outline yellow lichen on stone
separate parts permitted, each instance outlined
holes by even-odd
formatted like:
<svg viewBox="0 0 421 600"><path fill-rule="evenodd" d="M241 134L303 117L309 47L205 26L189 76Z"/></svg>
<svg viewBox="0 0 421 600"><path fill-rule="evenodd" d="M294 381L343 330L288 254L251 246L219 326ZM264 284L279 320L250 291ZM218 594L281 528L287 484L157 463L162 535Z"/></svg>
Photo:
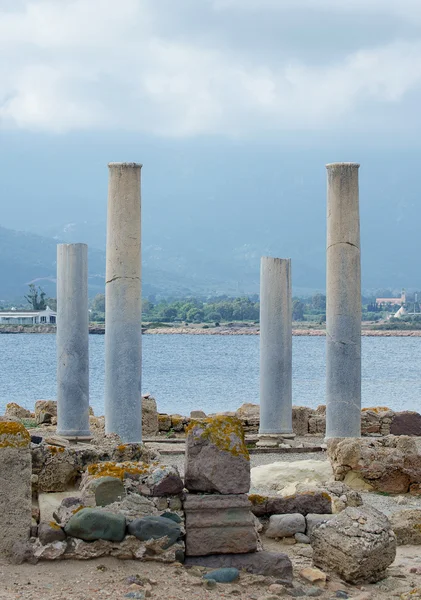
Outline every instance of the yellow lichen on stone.
<svg viewBox="0 0 421 600"><path fill-rule="evenodd" d="M376 413L387 412L391 410L390 408L382 406L378 406L380 407L370 407L362 408L362 412L369 411Z"/></svg>
<svg viewBox="0 0 421 600"><path fill-rule="evenodd" d="M235 456L242 457L250 461L249 453L245 442L244 433L241 422L238 418L224 415L203 419L199 422L192 422L186 429L186 433L192 433L195 437L207 439L219 449L230 453Z"/></svg>
<svg viewBox="0 0 421 600"><path fill-rule="evenodd" d="M51 445L49 445L47 446L51 454L63 453L65 449L65 448L57 446Z"/></svg>
<svg viewBox="0 0 421 600"><path fill-rule="evenodd" d="M10 447L19 448L29 447L30 442L30 435L22 423L13 421L8 422L4 421L0 423L0 448Z"/></svg>
<svg viewBox="0 0 421 600"><path fill-rule="evenodd" d="M254 506L261 504L264 504L269 499L265 496L261 496L257 494L252 494L247 497Z"/></svg>
<svg viewBox="0 0 421 600"><path fill-rule="evenodd" d="M53 529L58 530L62 528L54 521L50 521L49 524L49 526Z"/></svg>
<svg viewBox="0 0 421 600"><path fill-rule="evenodd" d="M118 463L109 461L111 462L105 462L95 463L88 466L87 469L88 474L95 478L104 477L115 477L123 480L126 475L143 475L149 473L150 466L145 463L129 462L130 461Z"/></svg>

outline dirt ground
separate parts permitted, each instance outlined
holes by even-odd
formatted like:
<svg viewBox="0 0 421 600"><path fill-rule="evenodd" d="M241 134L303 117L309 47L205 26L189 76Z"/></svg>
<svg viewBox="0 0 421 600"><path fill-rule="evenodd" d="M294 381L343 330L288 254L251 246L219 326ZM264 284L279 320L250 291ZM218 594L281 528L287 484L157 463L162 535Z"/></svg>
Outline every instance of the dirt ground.
<svg viewBox="0 0 421 600"><path fill-rule="evenodd" d="M18 600L90 600L108 598L119 600L126 598L150 598L170 600L226 598L236 597L245 600L270 600L280 597L314 596L318 593L313 586L300 578L299 573L305 566L311 566L311 547L304 545L286 546L274 540L264 539L265 550L282 551L289 555L294 564L294 588L290 590L281 587L274 577L268 578L241 574L239 581L234 584L218 584L216 588L209 590L204 587L198 567L187 569L178 564L170 565L132 561L120 561L110 557L88 561L70 561L42 562L37 565L24 564L17 566L0 562L0 599ZM349 586L336 578L330 578L318 597L324 600L339 597L336 592L345 592L349 598L357 598L362 594L373 600L386 600L390 598L400 598L402 594L421 586L421 554L418 546L399 547L396 561L388 571L388 577L378 584L359 587ZM410 599L419 597L411 594Z"/></svg>

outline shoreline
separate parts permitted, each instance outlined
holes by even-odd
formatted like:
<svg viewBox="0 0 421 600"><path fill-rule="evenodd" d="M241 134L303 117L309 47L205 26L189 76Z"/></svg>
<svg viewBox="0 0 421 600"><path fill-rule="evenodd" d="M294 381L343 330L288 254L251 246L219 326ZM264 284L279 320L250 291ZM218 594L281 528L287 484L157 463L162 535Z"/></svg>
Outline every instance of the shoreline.
<svg viewBox="0 0 421 600"><path fill-rule="evenodd" d="M205 329L199 326L193 326L189 327L161 327L157 328L149 327L142 328L142 335L227 335L259 335L260 331L258 327L246 327L242 326L234 327L214 327ZM0 326L0 334L55 334L56 330L56 326L42 325L27 326L17 325L12 326ZM362 329L361 335L365 337L421 337L421 330L390 330ZM302 328L302 329L292 329L292 336L298 336L319 337L326 336L326 329L316 329ZM91 325L89 328L89 334L94 335L105 335L105 326Z"/></svg>

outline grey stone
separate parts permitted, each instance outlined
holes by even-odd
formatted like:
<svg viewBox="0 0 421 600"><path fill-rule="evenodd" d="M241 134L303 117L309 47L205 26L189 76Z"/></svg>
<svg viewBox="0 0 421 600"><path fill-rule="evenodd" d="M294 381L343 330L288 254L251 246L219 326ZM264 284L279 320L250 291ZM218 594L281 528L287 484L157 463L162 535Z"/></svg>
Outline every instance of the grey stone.
<svg viewBox="0 0 421 600"><path fill-rule="evenodd" d="M30 437L24 426L18 422L12 422L0 421L0 558L10 555L14 544L18 542L24 544L29 540L32 518L31 460Z"/></svg>
<svg viewBox="0 0 421 600"><path fill-rule="evenodd" d="M305 516L309 513L330 513L332 510L331 500L328 494L320 492L307 492L305 493L299 493L286 497L272 497L250 496L253 505L252 510L256 516L260 516L276 514L286 514L299 513Z"/></svg>
<svg viewBox="0 0 421 600"><path fill-rule="evenodd" d="M207 580L211 579L219 583L231 583L237 581L239 577L239 570L234 567L227 567L225 568L221 568L210 572L205 574L202 578Z"/></svg>
<svg viewBox="0 0 421 600"><path fill-rule="evenodd" d="M190 417L192 419L202 419L207 417L206 413L200 410L193 410L192 412L191 410Z"/></svg>
<svg viewBox="0 0 421 600"><path fill-rule="evenodd" d="M325 523L313 529L311 536L311 543L313 550L313 562L315 566L325 571L333 571L343 579L353 584L358 584L368 582L376 582L384 578L387 567L395 561L396 551L396 537L391 528L390 522L384 514L371 507L349 507Z"/></svg>
<svg viewBox="0 0 421 600"><path fill-rule="evenodd" d="M52 523L40 523L38 527L38 537L42 545L46 545L58 541L63 541L66 539L66 535L62 528L56 524Z"/></svg>
<svg viewBox="0 0 421 600"><path fill-rule="evenodd" d="M185 562L185 566L193 566L195 565L210 568L234 567L240 570L244 570L255 575L273 576L277 578L278 582L284 584L291 584L293 575L292 568L292 564L288 556L282 553L274 553L262 551L243 554L220 554L207 556L187 557Z"/></svg>
<svg viewBox="0 0 421 600"><path fill-rule="evenodd" d="M326 381L327 385L326 408L326 438L360 437L361 433L361 281L358 171L359 165L354 163L335 163L327 165L328 177L327 215L327 295L326 318Z"/></svg>
<svg viewBox="0 0 421 600"><path fill-rule="evenodd" d="M143 541L154 539L160 539L164 537L168 537L168 541L164 548L168 548L176 542L181 537L181 530L179 525L168 518L149 516L134 520L128 524L128 531L130 534Z"/></svg>
<svg viewBox="0 0 421 600"><path fill-rule="evenodd" d="M182 520L180 516L176 513L168 512L166 512L161 515L160 516L171 520L178 524L182 522Z"/></svg>
<svg viewBox="0 0 421 600"><path fill-rule="evenodd" d="M88 283L88 248L86 244L58 244L57 249L57 331L56 335L57 355L57 434L66 437L90 437L89 422L89 338Z"/></svg>
<svg viewBox="0 0 421 600"><path fill-rule="evenodd" d="M266 532L266 536L272 538L294 537L295 533L305 533L306 527L306 521L304 516L298 513L294 514L272 515L269 520L269 526Z"/></svg>
<svg viewBox="0 0 421 600"><path fill-rule="evenodd" d="M95 496L95 504L98 506L105 506L121 500L125 495L125 490L122 480L116 477L106 476L93 480L90 485Z"/></svg>
<svg viewBox="0 0 421 600"><path fill-rule="evenodd" d="M308 544L310 544L310 539L307 535L303 534L305 533L297 532L294 536L297 543Z"/></svg>
<svg viewBox="0 0 421 600"><path fill-rule="evenodd" d="M408 435L421 436L421 416L419 413L411 411L404 411L395 413L390 427L390 433L394 435Z"/></svg>
<svg viewBox="0 0 421 600"><path fill-rule="evenodd" d="M186 556L198 556L223 553L245 553L257 551L258 539L254 524L254 519L250 509L250 503L246 495L194 495L190 494L185 497L184 506L186 525Z"/></svg>
<svg viewBox="0 0 421 600"><path fill-rule="evenodd" d="M64 527L67 522L75 512L78 509L82 506L81 501L79 497L65 497L61 502L58 508L53 513L53 517L57 523Z"/></svg>
<svg viewBox="0 0 421 600"><path fill-rule="evenodd" d="M106 540L120 542L124 539L126 527L126 521L124 515L117 515L97 509L85 508L76 513L70 518L65 527L65 532L67 535L87 541L100 540Z"/></svg>
<svg viewBox="0 0 421 600"><path fill-rule="evenodd" d="M292 306L291 283L291 260L268 257L261 257L260 296L260 421L259 434L292 434Z"/></svg>
<svg viewBox="0 0 421 600"><path fill-rule="evenodd" d="M250 461L240 420L234 417L224 416L218 416L203 420L200 424L193 424L188 432L186 442L185 475L185 486L189 491L200 492L216 492L222 494L237 494L248 493L250 486Z"/></svg>
<svg viewBox="0 0 421 600"><path fill-rule="evenodd" d="M148 489L148 493L153 496L164 496L180 494L184 488L184 484L179 474L176 466L160 466L152 471L146 480L145 484Z"/></svg>
<svg viewBox="0 0 421 600"><path fill-rule="evenodd" d="M317 597L321 596L324 592L324 590L320 588L315 586L311 586L311 587L305 589L305 595L308 597Z"/></svg>
<svg viewBox="0 0 421 600"><path fill-rule="evenodd" d="M334 515L330 514L307 514L306 519L306 535L310 536L314 529L316 527L334 517Z"/></svg>
<svg viewBox="0 0 421 600"><path fill-rule="evenodd" d="M213 579L209 579L204 581L204 585L205 589L212 590L217 588L217 582Z"/></svg>
<svg viewBox="0 0 421 600"><path fill-rule="evenodd" d="M105 391L105 410L106 432L118 434L124 443L142 441L141 405L140 400L142 359L141 354L142 337L141 332L141 214L140 181L141 165L133 163L109 163L109 176L107 226L106 273Z"/></svg>
<svg viewBox="0 0 421 600"><path fill-rule="evenodd" d="M151 396L146 397L142 396L141 400L142 412L142 432L143 436L154 436L158 434L159 431L158 416L156 399Z"/></svg>

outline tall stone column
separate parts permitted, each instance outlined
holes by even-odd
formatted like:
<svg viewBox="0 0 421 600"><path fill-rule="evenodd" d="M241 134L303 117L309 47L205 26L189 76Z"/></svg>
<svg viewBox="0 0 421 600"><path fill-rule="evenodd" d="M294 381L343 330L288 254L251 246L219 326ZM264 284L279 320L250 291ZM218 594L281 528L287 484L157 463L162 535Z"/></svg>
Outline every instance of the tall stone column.
<svg viewBox="0 0 421 600"><path fill-rule="evenodd" d="M140 442L142 438L141 409L141 209L140 186L141 165L134 163L109 163L109 174L106 267L106 315L105 338L105 418L107 433L117 433L124 443Z"/></svg>
<svg viewBox="0 0 421 600"><path fill-rule="evenodd" d="M262 445L265 438L294 438L292 427L292 309L291 286L291 260L267 257L261 257L260 297L260 425L259 434L262 438Z"/></svg>
<svg viewBox="0 0 421 600"><path fill-rule="evenodd" d="M327 165L328 186L327 201L327 296L326 317L327 361L326 437L359 437L361 433L361 291L360 240L358 163L335 163Z"/></svg>
<svg viewBox="0 0 421 600"><path fill-rule="evenodd" d="M90 437L89 424L89 339L88 288L88 256L86 244L58 244L57 249L57 429L57 434L70 438Z"/></svg>

